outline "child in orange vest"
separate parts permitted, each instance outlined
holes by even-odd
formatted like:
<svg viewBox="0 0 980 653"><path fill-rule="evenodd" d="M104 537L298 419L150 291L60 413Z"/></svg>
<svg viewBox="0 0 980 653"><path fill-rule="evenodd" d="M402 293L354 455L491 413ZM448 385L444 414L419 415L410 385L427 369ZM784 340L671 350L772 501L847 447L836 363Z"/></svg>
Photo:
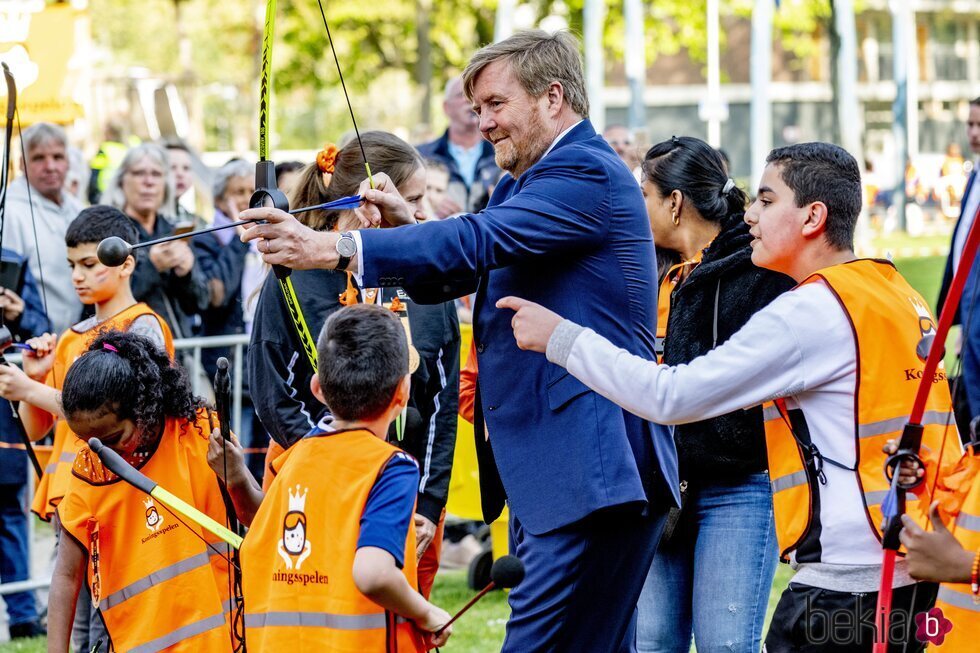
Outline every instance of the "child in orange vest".
<svg viewBox="0 0 980 653"><path fill-rule="evenodd" d="M68 485L75 456L82 443L71 432L63 417L59 396L67 371L101 329L114 328L144 334L173 355L172 337L167 324L145 304L135 302L129 283L137 262L129 256L121 267L105 267L97 259L97 246L105 238L116 236L135 243L138 237L133 221L120 211L108 206L93 206L80 212L67 229L65 238L74 287L82 303L95 308L95 315L76 324L56 339L51 333L27 341L34 351L24 356L24 371L11 367L0 368L0 396L21 402L19 412L29 436L36 440L46 435L54 425L54 446L34 495L32 510L44 521L50 520ZM87 594L82 594L79 605L79 627L76 633L78 649L88 651L104 633L101 621L90 607ZM85 627L86 617L90 623Z"/></svg>
<svg viewBox="0 0 980 653"><path fill-rule="evenodd" d="M327 319L318 342L318 374L311 379L311 392L329 407L334 419L328 424L323 422L273 462L270 469L276 476L265 497L248 472L239 447L231 447L227 457L227 486L241 521L251 526L241 552L246 611L246 637L251 652L301 650L382 652L387 651L416 652L446 642L450 629L433 638L429 635L448 622L449 614L425 600L418 590L413 519L419 476L416 460L385 441L389 425L407 403L409 387L408 350L404 329L392 312L377 306L361 304L341 309ZM223 476L226 465L220 433L212 433L209 458L213 471Z"/></svg>
<svg viewBox="0 0 980 653"><path fill-rule="evenodd" d="M81 321L57 338L51 333L27 341L34 350L24 355L24 371L9 366L0 369L0 397L21 402L19 413L29 436L37 441L55 425L54 447L35 495L32 509L45 521L50 520L66 489L75 455L82 443L68 431L58 397L68 368L86 349L100 329L114 328L145 334L173 355L172 338L167 324L146 305L135 301L129 284L137 262L131 255L120 267L110 268L99 263L96 252L98 244L105 238L116 236L135 243L138 237L134 222L117 209L106 206L93 206L82 211L69 226L65 236L75 290L83 304L96 308L94 316Z"/></svg>
<svg viewBox="0 0 980 653"><path fill-rule="evenodd" d="M765 644L768 653L848 653L872 650L876 637L914 653L926 646L909 624L932 607L939 587L914 582L903 559L896 563L892 577L892 616L888 631L878 634L875 613L883 573L881 541L882 505L889 491L882 445L898 436L908 419L924 364L917 351L922 340L935 334L934 320L923 299L888 261L859 259L853 251L854 231L861 206L861 175L855 159L841 148L827 143L801 143L770 152L755 201L746 211L754 265L791 276L800 285L777 298L722 344L685 365L665 366L629 354L598 334L525 299L505 296L496 306L515 310L512 323L518 348L540 352L587 387L644 419L663 424L683 424L763 404L777 546L782 557L797 571L774 610ZM921 451L927 472L922 489L909 496L908 515L924 523L935 476L946 477L960 456L948 384L933 382L928 390ZM945 369L939 368L935 381L945 379Z"/></svg>
<svg viewBox="0 0 980 653"><path fill-rule="evenodd" d="M230 594L228 547L208 532L173 513L108 470L86 445L76 455L68 490L56 509L63 529L49 596L48 651L62 653L68 649L75 607L82 580L86 580L107 631L112 650L231 651L238 641L232 633L230 615L235 609ZM200 399L193 396L185 370L174 365L168 353L148 338L131 332L110 331L101 333L67 371L62 398L65 416L72 431L85 441L94 436L164 488L217 521L224 522L227 516L217 478L208 467L207 451L212 422Z"/></svg>
<svg viewBox="0 0 980 653"><path fill-rule="evenodd" d="M955 470L940 482L939 500L930 505L930 523L923 528L907 515L902 516L904 527L899 537L907 550L906 559L910 575L917 580L940 582L935 611L929 614L929 625L940 638L932 641L947 653L963 653L976 650L980 634L980 458L974 441L969 444ZM912 471L922 477L922 470L913 462L904 472L902 482L913 481ZM898 447L893 440L886 447L886 453L894 453Z"/></svg>

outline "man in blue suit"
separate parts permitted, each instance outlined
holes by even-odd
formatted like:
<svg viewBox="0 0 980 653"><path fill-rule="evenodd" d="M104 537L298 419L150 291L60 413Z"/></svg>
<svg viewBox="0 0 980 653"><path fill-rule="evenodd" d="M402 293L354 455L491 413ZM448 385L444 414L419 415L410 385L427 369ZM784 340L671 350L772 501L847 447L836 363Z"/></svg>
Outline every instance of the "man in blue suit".
<svg viewBox="0 0 980 653"><path fill-rule="evenodd" d="M956 323L960 323L963 329L961 340L962 375L960 382L961 391L965 393L970 415L957 421L969 423L969 419L980 414L980 317L972 316L980 301L980 294L977 287L979 282L976 265L968 261L973 267L959 305ZM961 212L954 231L938 302L937 314L942 311L953 275L960 264L960 255L980 204L980 183L977 166L980 161L980 96L970 102L967 124L967 134L971 151L977 157L961 200ZM961 432L965 434L969 431L964 430L961 424Z"/></svg>
<svg viewBox="0 0 980 653"><path fill-rule="evenodd" d="M403 286L417 302L438 302L476 291L474 334L479 366L478 405L484 421L476 427L485 520L495 520L507 500L513 513L512 533L517 554L527 567L525 581L509 595L512 611L503 650L516 653L543 651L603 653L634 650L635 606L669 508L677 499L676 450L669 432L625 412L537 354L519 351L510 331L511 312L495 308L498 299L517 293L557 310L566 310L595 329L608 329L617 345L653 360L657 299L653 241L640 190L627 168L586 119L589 109L576 40L566 33L550 34L533 30L477 51L463 75L464 89L480 119L481 132L494 146L497 165L509 173L497 186L486 209L477 214L389 230L365 230L346 235L310 232L284 213L269 209L246 210L242 217L270 221L250 228L242 239L262 239L259 248L267 262L302 268L348 269L360 275L365 286ZM376 177L377 191L361 186L368 205L359 210L366 223L413 223L412 212L384 176Z"/></svg>

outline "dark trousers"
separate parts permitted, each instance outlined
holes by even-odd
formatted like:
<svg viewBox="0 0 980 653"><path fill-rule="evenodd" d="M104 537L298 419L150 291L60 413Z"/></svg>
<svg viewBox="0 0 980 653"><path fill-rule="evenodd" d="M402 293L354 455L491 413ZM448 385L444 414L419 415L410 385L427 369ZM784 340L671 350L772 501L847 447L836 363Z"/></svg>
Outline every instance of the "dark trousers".
<svg viewBox="0 0 980 653"><path fill-rule="evenodd" d="M782 594L775 611L765 643L766 653L866 653L872 651L875 638L875 612L878 592L848 593L831 591L793 583ZM915 615L928 611L935 603L938 586L929 582L894 589L889 631L889 653L916 653L924 650L925 644L916 639Z"/></svg>
<svg viewBox="0 0 980 653"><path fill-rule="evenodd" d="M527 533L516 516L512 518L512 542L516 554L525 565L526 577L511 593L508 601L512 609L502 653L630 653L635 651L636 605L664 526L665 512L647 516L606 509L574 524L540 535Z"/></svg>
<svg viewBox="0 0 980 653"><path fill-rule="evenodd" d="M28 537L27 518L23 501L27 484L0 484L0 577L4 583L28 580L30 576L28 565ZM10 626L37 621L37 611L34 593L30 591L4 595Z"/></svg>

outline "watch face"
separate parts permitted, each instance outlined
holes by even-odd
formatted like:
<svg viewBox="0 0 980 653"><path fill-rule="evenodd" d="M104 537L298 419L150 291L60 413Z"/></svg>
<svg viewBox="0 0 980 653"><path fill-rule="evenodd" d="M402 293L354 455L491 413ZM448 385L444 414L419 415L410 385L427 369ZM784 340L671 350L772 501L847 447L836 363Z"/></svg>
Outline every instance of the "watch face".
<svg viewBox="0 0 980 653"><path fill-rule="evenodd" d="M336 247L337 251L341 256L348 257L353 257L356 253L356 244L353 238L349 237L342 237L337 243Z"/></svg>

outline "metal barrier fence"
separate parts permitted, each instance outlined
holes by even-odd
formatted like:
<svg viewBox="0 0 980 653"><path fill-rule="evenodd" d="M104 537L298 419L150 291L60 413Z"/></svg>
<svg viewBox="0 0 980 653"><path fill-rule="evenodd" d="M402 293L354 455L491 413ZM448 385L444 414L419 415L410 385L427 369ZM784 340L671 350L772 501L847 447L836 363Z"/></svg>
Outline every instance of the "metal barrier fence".
<svg viewBox="0 0 980 653"><path fill-rule="evenodd" d="M206 396L211 395L210 380L206 376L202 362L202 353L203 349L224 348L232 347L231 367L232 393L232 431L240 431L242 415L243 353L249 342L248 334L238 334L223 336L201 337L179 339L174 341L175 350L179 353L190 352L189 358L178 356L190 361L186 365L194 394ZM47 588L50 586L50 576L40 578L31 578L25 581L19 581L0 584L0 595ZM33 570L33 551L35 524L34 516L28 516L28 568ZM35 478L32 466L29 470L29 487L28 498L33 496ZM12 363L20 364L21 358L19 354L7 355L7 360Z"/></svg>

